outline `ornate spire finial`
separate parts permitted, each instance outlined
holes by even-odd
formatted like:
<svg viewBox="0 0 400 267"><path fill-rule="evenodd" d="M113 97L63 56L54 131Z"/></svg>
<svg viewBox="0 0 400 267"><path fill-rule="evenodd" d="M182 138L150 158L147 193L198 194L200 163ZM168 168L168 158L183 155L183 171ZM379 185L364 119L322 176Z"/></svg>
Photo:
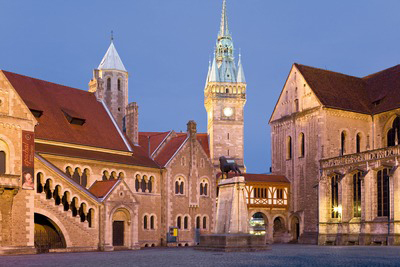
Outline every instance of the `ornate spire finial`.
<svg viewBox="0 0 400 267"><path fill-rule="evenodd" d="M113 30L111 30L111 43L113 43L114 38L113 34Z"/></svg>
<svg viewBox="0 0 400 267"><path fill-rule="evenodd" d="M223 5L221 19L220 30L218 38L226 37L230 36L229 30L228 27L228 21L226 11L226 0L223 0Z"/></svg>

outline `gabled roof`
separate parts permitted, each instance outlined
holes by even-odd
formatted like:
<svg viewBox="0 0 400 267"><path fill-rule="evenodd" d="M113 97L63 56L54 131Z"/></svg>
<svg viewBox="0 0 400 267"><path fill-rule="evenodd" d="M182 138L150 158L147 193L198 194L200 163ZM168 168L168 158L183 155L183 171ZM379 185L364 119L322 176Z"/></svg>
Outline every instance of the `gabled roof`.
<svg viewBox="0 0 400 267"><path fill-rule="evenodd" d="M322 104L327 107L367 114L375 114L398 108L400 108L400 64L374 74L361 78L321 69L307 66L295 63L296 67L300 72Z"/></svg>
<svg viewBox="0 0 400 267"><path fill-rule="evenodd" d="M188 137L188 133L175 133L173 130L168 132L139 132L139 145L146 151L148 151L149 144L150 142L150 153L158 165L165 167L171 159L178 151L182 146ZM208 157L210 157L210 152L207 133L197 133L196 136L199 143Z"/></svg>
<svg viewBox="0 0 400 267"><path fill-rule="evenodd" d="M172 131L167 131L169 132L139 132L139 144L148 155L152 155L155 151L168 136L171 132ZM149 144L150 146L150 151L149 148Z"/></svg>
<svg viewBox="0 0 400 267"><path fill-rule="evenodd" d="M184 134L180 133L176 135L177 136L170 139L168 141L162 149L157 155L154 159L155 159L156 162L162 166L165 166L175 154L178 150L184 143L188 137L186 133Z"/></svg>
<svg viewBox="0 0 400 267"><path fill-rule="evenodd" d="M126 70L118 53L113 43L112 41L108 49L99 66L98 65L98 69L117 70L121 70L126 72Z"/></svg>
<svg viewBox="0 0 400 267"><path fill-rule="evenodd" d="M43 111L42 117L36 119L40 122L35 129L35 138L82 145L125 151L130 151L125 143L104 107L102 103L97 100L93 93L49 82L5 71L2 72L17 92L28 107L35 110ZM64 111L67 111L77 117L85 120L84 125L75 125L70 123L67 119Z"/></svg>
<svg viewBox="0 0 400 267"><path fill-rule="evenodd" d="M244 176L246 182L258 182L269 183L267 182L276 183L290 183L290 182L286 177L282 175L270 174L256 174L246 173L242 173L242 174L238 176ZM231 178L238 175L236 175L232 172L228 174L228 177ZM221 175L221 173L219 173L218 172L217 177L218 179Z"/></svg>
<svg viewBox="0 0 400 267"><path fill-rule="evenodd" d="M306 66L295 63L296 68L300 71L306 81L322 104L327 107L337 108L345 110L369 114L371 112L371 108L365 86L365 82L360 78L326 70Z"/></svg>
<svg viewBox="0 0 400 267"><path fill-rule="evenodd" d="M90 192L98 198L102 198L106 196L114 187L120 180L114 180L98 181L96 180L89 189L89 193Z"/></svg>

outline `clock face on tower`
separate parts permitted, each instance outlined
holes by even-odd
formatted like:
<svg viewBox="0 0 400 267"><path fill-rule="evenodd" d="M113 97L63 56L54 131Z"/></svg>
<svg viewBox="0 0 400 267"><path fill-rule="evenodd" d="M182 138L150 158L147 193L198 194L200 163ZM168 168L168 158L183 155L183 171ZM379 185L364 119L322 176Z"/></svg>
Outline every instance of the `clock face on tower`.
<svg viewBox="0 0 400 267"><path fill-rule="evenodd" d="M231 117L233 114L233 109L230 107L225 107L223 110L223 114L227 117Z"/></svg>

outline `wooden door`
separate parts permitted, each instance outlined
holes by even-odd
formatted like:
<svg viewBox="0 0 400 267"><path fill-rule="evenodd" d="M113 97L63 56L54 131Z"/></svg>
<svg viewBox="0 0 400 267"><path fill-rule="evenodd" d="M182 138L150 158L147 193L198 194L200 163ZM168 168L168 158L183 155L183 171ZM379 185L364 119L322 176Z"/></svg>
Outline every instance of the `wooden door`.
<svg viewBox="0 0 400 267"><path fill-rule="evenodd" d="M113 224L113 246L123 246L124 244L124 221L114 221Z"/></svg>

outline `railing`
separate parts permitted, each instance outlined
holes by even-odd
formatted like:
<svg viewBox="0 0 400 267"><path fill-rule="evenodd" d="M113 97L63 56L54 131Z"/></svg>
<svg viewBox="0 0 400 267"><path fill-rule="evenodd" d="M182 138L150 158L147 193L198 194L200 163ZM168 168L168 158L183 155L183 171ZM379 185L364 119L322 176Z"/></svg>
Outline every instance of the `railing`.
<svg viewBox="0 0 400 267"><path fill-rule="evenodd" d="M288 209L288 187L264 186L246 186L246 199L248 207L271 208L281 208Z"/></svg>
<svg viewBox="0 0 400 267"><path fill-rule="evenodd" d="M394 147L389 147L373 150L363 152L355 154L351 154L338 157L331 158L325 159L320 160L321 167L326 168L346 165L374 160L384 159L389 157L400 156L400 146L392 146Z"/></svg>
<svg viewBox="0 0 400 267"><path fill-rule="evenodd" d="M0 187L13 188L15 188L19 187L20 175L2 174L0 174Z"/></svg>

